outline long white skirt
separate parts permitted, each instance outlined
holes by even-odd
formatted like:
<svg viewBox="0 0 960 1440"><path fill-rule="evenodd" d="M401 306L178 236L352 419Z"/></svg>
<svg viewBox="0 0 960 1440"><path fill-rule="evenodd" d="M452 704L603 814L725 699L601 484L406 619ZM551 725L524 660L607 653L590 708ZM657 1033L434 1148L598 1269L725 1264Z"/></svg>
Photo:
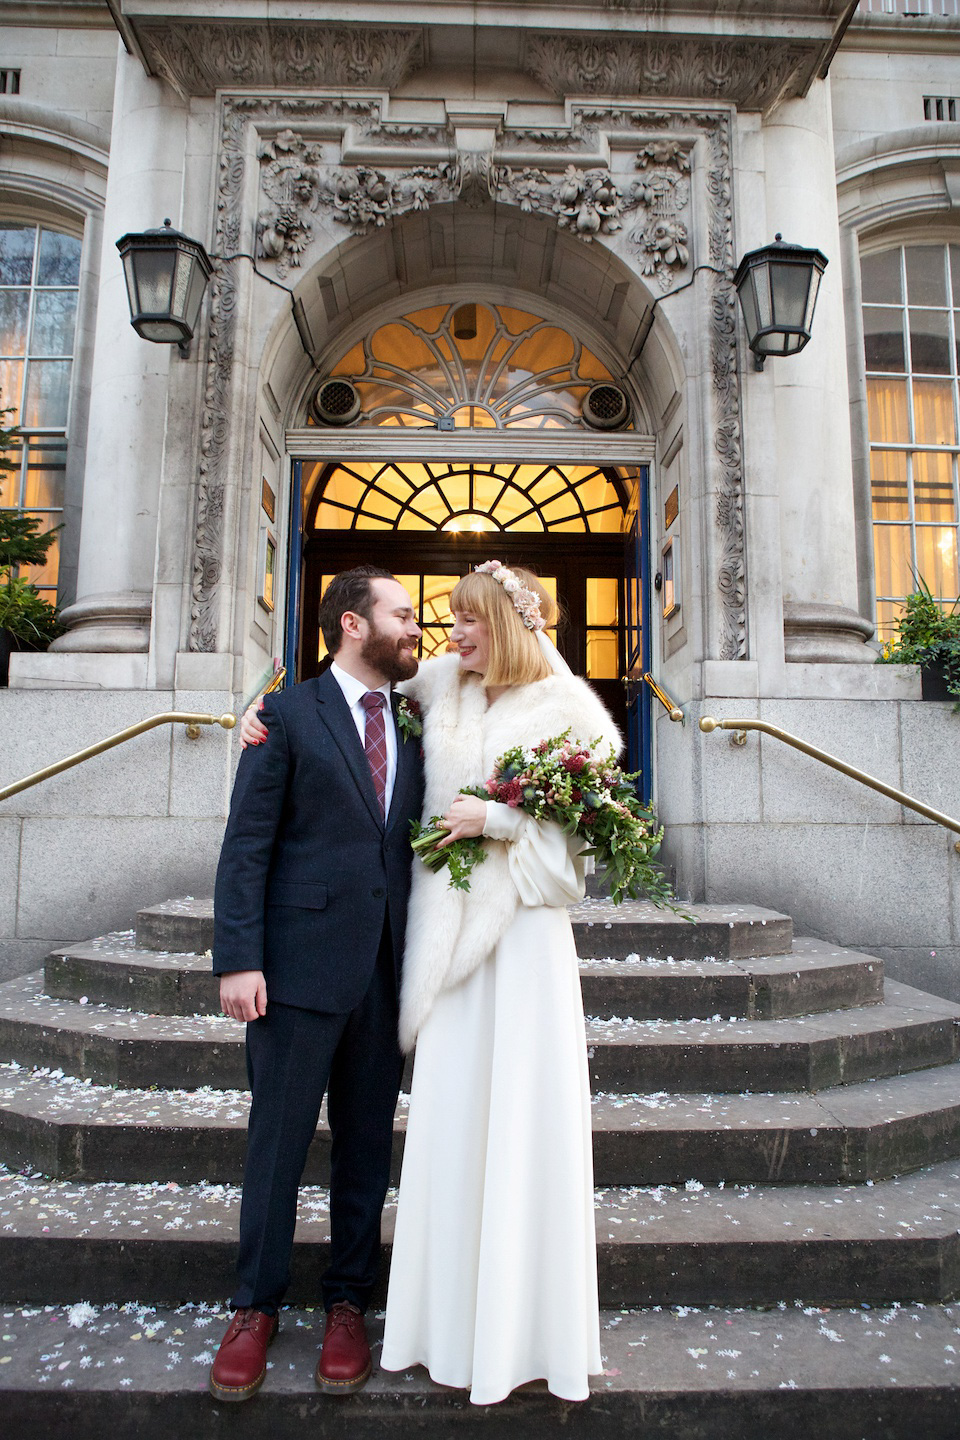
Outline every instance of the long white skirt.
<svg viewBox="0 0 960 1440"><path fill-rule="evenodd" d="M418 1038L390 1276L382 1365L393 1372L423 1363L438 1384L469 1389L474 1404L497 1403L523 1383L544 1378L553 1393L569 1401L588 1398L588 1375L601 1372L589 1084L578 966L569 919L563 908L521 908L493 955L460 985L441 994Z"/></svg>

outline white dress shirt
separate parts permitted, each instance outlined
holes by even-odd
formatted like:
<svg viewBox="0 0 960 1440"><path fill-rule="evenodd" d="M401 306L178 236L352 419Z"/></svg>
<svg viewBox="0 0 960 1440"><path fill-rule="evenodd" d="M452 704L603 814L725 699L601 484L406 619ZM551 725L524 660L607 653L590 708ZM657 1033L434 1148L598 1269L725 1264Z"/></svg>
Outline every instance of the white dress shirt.
<svg viewBox="0 0 960 1440"><path fill-rule="evenodd" d="M341 688L355 724L362 746L365 746L366 713L361 698L370 691L367 686L344 670L335 661L330 665L331 673ZM387 755L387 766L384 797L385 815L389 815L397 768L397 733L391 705L391 683L375 688L384 696L385 704L383 713Z"/></svg>

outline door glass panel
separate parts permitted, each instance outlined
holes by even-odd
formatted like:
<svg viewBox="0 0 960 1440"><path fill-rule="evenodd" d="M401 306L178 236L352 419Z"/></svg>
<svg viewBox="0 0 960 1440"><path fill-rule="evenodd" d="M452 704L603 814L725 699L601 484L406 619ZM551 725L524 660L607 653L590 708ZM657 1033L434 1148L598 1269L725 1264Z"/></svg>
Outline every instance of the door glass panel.
<svg viewBox="0 0 960 1440"><path fill-rule="evenodd" d="M588 630L586 647L587 659L586 674L588 679L616 679L619 673L618 660L618 632Z"/></svg>

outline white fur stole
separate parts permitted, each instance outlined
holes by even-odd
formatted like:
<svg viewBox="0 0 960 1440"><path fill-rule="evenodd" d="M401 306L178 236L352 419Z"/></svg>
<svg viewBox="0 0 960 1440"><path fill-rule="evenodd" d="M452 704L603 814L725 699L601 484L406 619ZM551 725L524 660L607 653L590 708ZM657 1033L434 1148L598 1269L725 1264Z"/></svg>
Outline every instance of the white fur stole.
<svg viewBox="0 0 960 1440"><path fill-rule="evenodd" d="M482 785L491 775L497 758L515 745L531 746L570 728L573 740L619 751L622 739L604 706L586 682L570 674L554 674L544 680L509 690L488 709L481 678L460 672L458 656L447 656L423 663L416 677L399 688L419 702L423 712L425 779L424 819L443 814L462 787ZM520 902L509 868L506 842L485 839L486 860L471 871L469 893L450 888L446 867L434 874L415 859L407 928L400 1011L401 1048L409 1052L439 993L467 978L492 951L507 930Z"/></svg>

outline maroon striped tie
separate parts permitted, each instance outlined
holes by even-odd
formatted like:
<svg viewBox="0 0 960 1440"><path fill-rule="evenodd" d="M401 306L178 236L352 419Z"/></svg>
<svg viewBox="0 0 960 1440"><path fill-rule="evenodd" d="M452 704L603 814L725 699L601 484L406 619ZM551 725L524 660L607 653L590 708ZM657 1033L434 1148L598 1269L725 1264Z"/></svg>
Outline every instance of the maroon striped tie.
<svg viewBox="0 0 960 1440"><path fill-rule="evenodd" d="M381 817L385 820L385 802L387 767L387 751L383 711L385 702L383 694L378 691L364 693L362 703L366 713L364 745L381 813Z"/></svg>

